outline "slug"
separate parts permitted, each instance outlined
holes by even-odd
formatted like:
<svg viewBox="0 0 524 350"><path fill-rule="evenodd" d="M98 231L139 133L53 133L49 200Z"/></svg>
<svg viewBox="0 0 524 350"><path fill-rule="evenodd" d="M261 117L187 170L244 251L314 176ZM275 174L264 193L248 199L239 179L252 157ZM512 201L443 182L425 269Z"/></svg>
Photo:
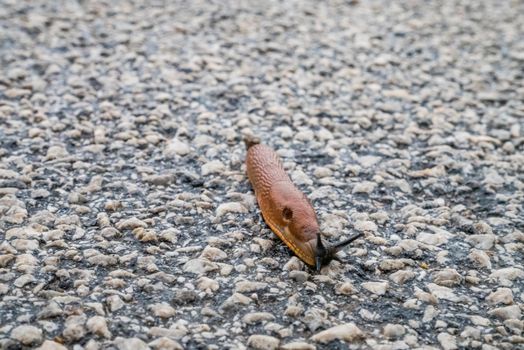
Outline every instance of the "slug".
<svg viewBox="0 0 524 350"><path fill-rule="evenodd" d="M304 262L319 271L322 266L328 264L332 259L336 258L335 254L343 247L360 237L362 233L354 234L344 241L334 245L325 245L322 240L320 228L315 211L307 197L295 186L285 171L277 154L269 147L260 143L259 139L249 136L245 141L247 148L246 164L248 177L254 190L264 220L274 233Z"/></svg>

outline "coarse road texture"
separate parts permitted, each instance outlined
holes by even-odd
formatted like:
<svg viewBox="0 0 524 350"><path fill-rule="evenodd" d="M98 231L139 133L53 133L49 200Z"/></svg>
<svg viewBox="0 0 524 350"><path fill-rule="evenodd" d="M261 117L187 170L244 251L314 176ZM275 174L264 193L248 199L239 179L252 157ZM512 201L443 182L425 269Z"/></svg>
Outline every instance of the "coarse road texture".
<svg viewBox="0 0 524 350"><path fill-rule="evenodd" d="M8 349L264 349L409 349L523 349L524 271L524 1L177 1L44 1L0 0L0 349ZM255 134L279 153L291 178L311 199L327 242L337 242L358 231L365 233L319 274L304 266L263 222L246 174L244 135Z"/></svg>

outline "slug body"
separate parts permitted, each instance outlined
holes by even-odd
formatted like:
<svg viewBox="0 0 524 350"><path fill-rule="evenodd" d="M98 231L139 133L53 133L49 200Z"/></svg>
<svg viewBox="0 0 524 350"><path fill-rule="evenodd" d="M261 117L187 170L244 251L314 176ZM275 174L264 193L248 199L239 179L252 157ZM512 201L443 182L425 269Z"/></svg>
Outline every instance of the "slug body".
<svg viewBox="0 0 524 350"><path fill-rule="evenodd" d="M360 236L356 235L338 245L331 247L325 247L321 239L319 226L316 214L309 200L293 183L285 171L277 154L269 147L252 140L245 140L248 148L246 160L247 173L256 195L257 201L265 221L271 229L302 261L311 266L316 266L317 270L332 259L337 250Z"/></svg>

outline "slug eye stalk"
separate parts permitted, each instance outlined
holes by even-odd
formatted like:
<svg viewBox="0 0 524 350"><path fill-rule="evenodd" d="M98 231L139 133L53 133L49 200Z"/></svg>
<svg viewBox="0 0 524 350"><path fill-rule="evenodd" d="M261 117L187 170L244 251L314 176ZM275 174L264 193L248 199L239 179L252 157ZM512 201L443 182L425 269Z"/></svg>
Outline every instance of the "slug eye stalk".
<svg viewBox="0 0 524 350"><path fill-rule="evenodd" d="M363 235L363 233L357 233L352 235L347 239L339 243L325 247L322 242L320 235L318 232L317 237L317 241L315 261L316 265L316 270L319 272L322 266L328 263L336 257L336 253L349 244Z"/></svg>

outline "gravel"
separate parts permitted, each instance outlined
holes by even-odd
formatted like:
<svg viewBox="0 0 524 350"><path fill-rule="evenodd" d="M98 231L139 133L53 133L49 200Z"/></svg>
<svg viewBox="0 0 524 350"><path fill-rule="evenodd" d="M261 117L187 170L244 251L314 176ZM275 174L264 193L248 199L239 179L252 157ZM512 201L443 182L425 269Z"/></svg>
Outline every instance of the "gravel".
<svg viewBox="0 0 524 350"><path fill-rule="evenodd" d="M511 0L444 2L410 1L198 1L3 1L0 7L0 349L248 349L323 349L356 348L401 349L424 347L445 348L512 349L523 347L524 275L524 2ZM246 175L244 135L255 135L277 151L292 179L311 198L327 241L338 242L357 231L365 233L319 274L306 266L265 226Z"/></svg>

